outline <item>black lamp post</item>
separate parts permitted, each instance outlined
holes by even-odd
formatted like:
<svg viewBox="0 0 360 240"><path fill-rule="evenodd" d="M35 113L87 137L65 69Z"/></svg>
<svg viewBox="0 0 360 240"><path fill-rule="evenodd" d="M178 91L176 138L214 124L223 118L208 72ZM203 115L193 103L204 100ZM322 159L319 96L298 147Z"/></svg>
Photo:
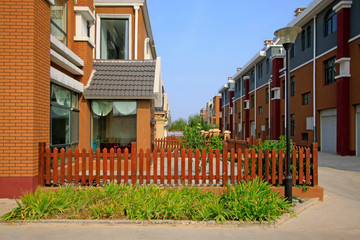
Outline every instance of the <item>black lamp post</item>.
<svg viewBox="0 0 360 240"><path fill-rule="evenodd" d="M274 34L279 37L282 44L286 51L286 100L285 104L286 114L286 150L287 170L285 180L285 198L290 202L292 202L292 177L290 171L291 162L290 159L290 79L290 56L290 51L293 46L297 36L302 30L300 27L286 27L276 31Z"/></svg>

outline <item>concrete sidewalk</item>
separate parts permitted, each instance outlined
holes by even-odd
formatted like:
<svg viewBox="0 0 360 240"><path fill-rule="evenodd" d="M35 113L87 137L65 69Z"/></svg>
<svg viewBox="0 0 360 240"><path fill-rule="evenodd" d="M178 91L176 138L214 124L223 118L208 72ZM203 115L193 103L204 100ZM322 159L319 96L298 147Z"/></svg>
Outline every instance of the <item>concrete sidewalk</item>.
<svg viewBox="0 0 360 240"><path fill-rule="evenodd" d="M360 157L342 157L335 155L323 153L319 153L319 185L323 187L328 197L325 201L310 208L276 228L267 230L259 229L215 228L150 227L103 225L46 224L31 224L12 226L9 224L0 224L0 239L75 239L98 239L102 238L111 239L133 239L137 240L144 239L230 239L258 239L262 238L271 239L303 239L306 237L312 239L360 239ZM0 213L8 210L17 204L12 200L0 200Z"/></svg>

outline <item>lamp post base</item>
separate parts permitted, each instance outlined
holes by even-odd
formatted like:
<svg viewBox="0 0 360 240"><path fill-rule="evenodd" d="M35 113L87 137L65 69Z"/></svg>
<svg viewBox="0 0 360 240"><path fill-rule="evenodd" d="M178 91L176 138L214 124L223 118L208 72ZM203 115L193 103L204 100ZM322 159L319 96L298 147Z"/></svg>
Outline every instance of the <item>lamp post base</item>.
<svg viewBox="0 0 360 240"><path fill-rule="evenodd" d="M285 182L284 180L285 188L285 199L290 202L292 202L292 177L293 176L289 175L285 177Z"/></svg>

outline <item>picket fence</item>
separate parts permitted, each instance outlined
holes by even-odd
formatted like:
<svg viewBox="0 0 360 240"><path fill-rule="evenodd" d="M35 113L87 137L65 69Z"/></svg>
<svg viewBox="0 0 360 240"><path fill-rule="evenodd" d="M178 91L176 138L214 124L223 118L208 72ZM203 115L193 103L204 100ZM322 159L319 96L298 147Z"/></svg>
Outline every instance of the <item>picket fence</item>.
<svg viewBox="0 0 360 240"><path fill-rule="evenodd" d="M73 152L70 148L66 153L64 149L46 149L42 142L39 148L39 185L48 186L68 184L85 185L103 185L111 182L127 184L185 185L206 186L224 186L237 184L251 180L257 177L274 185L283 184L286 168L285 154L280 149L277 154L275 150L255 153L254 149L250 150L232 149L214 150L208 152L196 150L174 150L154 149L153 151L140 149L136 154L136 143L132 143L132 153L126 149L123 153L119 148L116 153L113 148L109 151L97 149L96 152L77 149ZM294 150L291 154L293 184L318 186L318 151L317 143L313 143L312 148L301 148Z"/></svg>

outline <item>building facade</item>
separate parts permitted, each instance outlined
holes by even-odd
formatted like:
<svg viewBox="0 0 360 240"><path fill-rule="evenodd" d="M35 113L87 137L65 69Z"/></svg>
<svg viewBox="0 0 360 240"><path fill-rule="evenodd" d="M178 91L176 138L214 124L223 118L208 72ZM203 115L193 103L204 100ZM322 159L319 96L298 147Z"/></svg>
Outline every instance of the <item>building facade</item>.
<svg viewBox="0 0 360 240"><path fill-rule="evenodd" d="M161 62L156 53L146 0L26 0L24 1L4 1L1 5L1 27L2 33L0 83L2 90L0 101L0 197L17 197L22 191L35 189L38 183L38 164L39 142L45 142L49 148L93 148L128 147L131 142L137 142L138 148L151 148L155 132L155 109L163 106L163 83L161 77Z"/></svg>
<svg viewBox="0 0 360 240"><path fill-rule="evenodd" d="M359 49L360 35L360 17L359 13L360 1L315 0L306 8L300 8L295 11L295 19L287 25L302 27L302 31L298 36L290 55L290 123L291 137L295 144L309 146L314 141L319 143L320 150L345 155L360 155L360 97L359 70L358 66L360 55ZM256 55L233 76L234 84L234 97L227 97L228 83L218 91L223 94L223 126L219 129L224 130L233 129L234 136L243 139L252 135L264 139L276 139L281 135L285 134L285 63L285 52L280 41L276 39L265 41L265 47L259 51ZM231 101L233 104L232 117L229 110Z"/></svg>
<svg viewBox="0 0 360 240"><path fill-rule="evenodd" d="M207 101L206 109L206 113L207 113L206 117L206 121L214 126L220 127L219 126L219 122L221 110L220 102L221 96L219 95L215 95L208 103Z"/></svg>

